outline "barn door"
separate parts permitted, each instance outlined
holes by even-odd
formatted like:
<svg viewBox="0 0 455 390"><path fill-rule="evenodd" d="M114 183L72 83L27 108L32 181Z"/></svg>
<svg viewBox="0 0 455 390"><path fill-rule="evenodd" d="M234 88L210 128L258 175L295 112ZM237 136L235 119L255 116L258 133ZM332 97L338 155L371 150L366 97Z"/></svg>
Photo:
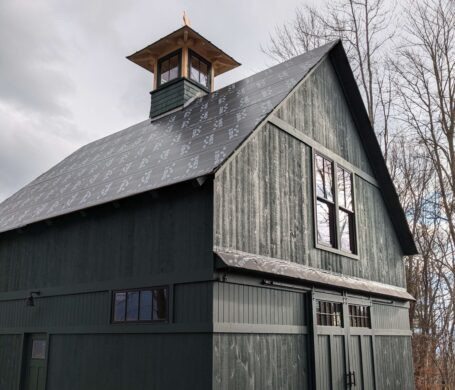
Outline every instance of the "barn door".
<svg viewBox="0 0 455 390"><path fill-rule="evenodd" d="M313 300L314 342L316 386L317 390L375 390L374 372L372 348L371 329L369 321L369 306L360 303L357 299L355 305L349 298L338 296L332 296L328 294L317 294Z"/></svg>
<svg viewBox="0 0 455 390"><path fill-rule="evenodd" d="M48 339L47 335L43 334L27 334L26 351L24 362L24 377L22 389L25 390L45 390L46 384L46 366L47 368Z"/></svg>

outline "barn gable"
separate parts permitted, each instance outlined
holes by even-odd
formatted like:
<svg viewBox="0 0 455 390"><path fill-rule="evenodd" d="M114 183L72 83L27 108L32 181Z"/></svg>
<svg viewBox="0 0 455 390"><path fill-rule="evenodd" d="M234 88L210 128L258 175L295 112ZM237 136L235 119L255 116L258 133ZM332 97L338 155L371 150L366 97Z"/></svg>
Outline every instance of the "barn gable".
<svg viewBox="0 0 455 390"><path fill-rule="evenodd" d="M405 247L401 245L390 213L382 195L381 183L376 179L376 173L352 115L332 60L327 56L313 69L296 89L287 97L267 119L268 123L257 130L242 146L233 157L218 170L215 181L215 230L214 240L217 247L286 260L302 265L401 287L406 286L402 257ZM313 195L312 166L313 152L321 153L353 172L356 204L356 213L358 256L354 259L346 254L329 252L315 246L315 225Z"/></svg>

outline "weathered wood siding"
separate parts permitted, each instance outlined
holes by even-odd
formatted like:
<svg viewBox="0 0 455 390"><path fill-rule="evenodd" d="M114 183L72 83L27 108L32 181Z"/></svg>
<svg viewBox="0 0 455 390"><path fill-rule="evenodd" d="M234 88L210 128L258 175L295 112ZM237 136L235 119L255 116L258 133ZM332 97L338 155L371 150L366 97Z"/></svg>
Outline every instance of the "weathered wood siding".
<svg viewBox="0 0 455 390"><path fill-rule="evenodd" d="M404 269L401 249L387 211L379 188L358 176L354 176L359 259L354 259L315 248L312 183L312 153L311 148L274 125L268 124L259 129L238 152L218 173L215 179L214 222L214 244L219 246L283 259L336 272L399 286L405 286ZM371 176L372 172L359 140L341 91L330 63L326 62L321 65L279 111L282 118L314 138L323 145Z"/></svg>
<svg viewBox="0 0 455 390"><path fill-rule="evenodd" d="M212 185L208 181L204 186L195 188L189 184L182 184L159 191L156 199L149 194L132 197L120 202L120 208L114 208L112 204L87 210L86 215L74 214L56 219L52 226L41 224L32 226L22 234L11 232L0 236L0 292L34 289L118 280L164 274L204 272L209 275L212 268Z"/></svg>
<svg viewBox="0 0 455 390"><path fill-rule="evenodd" d="M367 173L374 176L351 115L341 87L334 69L329 59L325 59L309 76L302 86L295 91L276 112L276 116L283 120L351 163Z"/></svg>
<svg viewBox="0 0 455 390"><path fill-rule="evenodd" d="M294 390L305 390L309 388L308 356L307 352L308 346L307 335L281 335L269 334L265 335L251 334L215 334L214 339L213 374L213 390L275 390L279 389Z"/></svg>
<svg viewBox="0 0 455 390"><path fill-rule="evenodd" d="M378 336L375 338L376 346L376 353L375 360L378 374L378 390L414 390L414 377L413 373L411 339L410 337L386 336Z"/></svg>
<svg viewBox="0 0 455 390"><path fill-rule="evenodd" d="M49 354L51 361L48 371L47 390L89 390L102 389L117 390L148 389L152 390L175 389L189 390L198 389L210 389L212 380L212 339L210 335L184 334L177 335L149 334L93 334L89 335L51 335Z"/></svg>

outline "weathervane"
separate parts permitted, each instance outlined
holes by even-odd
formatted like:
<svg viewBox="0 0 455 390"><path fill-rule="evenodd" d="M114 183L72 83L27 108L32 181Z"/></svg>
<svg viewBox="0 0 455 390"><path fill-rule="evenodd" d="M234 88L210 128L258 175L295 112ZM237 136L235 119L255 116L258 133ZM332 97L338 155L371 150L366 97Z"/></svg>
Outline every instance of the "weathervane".
<svg viewBox="0 0 455 390"><path fill-rule="evenodd" d="M183 22L184 26L186 26L190 27L191 25L190 19L189 18L187 14L186 15L186 11L183 11Z"/></svg>

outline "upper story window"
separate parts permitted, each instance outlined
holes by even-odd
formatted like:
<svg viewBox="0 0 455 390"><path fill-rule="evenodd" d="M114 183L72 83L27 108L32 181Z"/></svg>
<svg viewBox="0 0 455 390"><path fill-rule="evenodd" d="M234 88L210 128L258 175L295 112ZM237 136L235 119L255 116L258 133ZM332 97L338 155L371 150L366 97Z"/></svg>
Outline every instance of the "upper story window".
<svg viewBox="0 0 455 390"><path fill-rule="evenodd" d="M113 293L113 299L112 322L116 323L129 322L142 322L163 321L167 320L168 308L168 291L166 287L158 287L156 288L133 289L131 290L117 291Z"/></svg>
<svg viewBox="0 0 455 390"><path fill-rule="evenodd" d="M210 64L194 52L189 49L189 75L190 79L196 82L209 90L210 84Z"/></svg>
<svg viewBox="0 0 455 390"><path fill-rule="evenodd" d="M353 192L353 182L352 173L330 160L318 154L314 154L315 180L315 188L316 238L317 244L331 248L337 249L352 254L357 254L355 230L355 218Z"/></svg>
<svg viewBox="0 0 455 390"><path fill-rule="evenodd" d="M158 60L158 86L162 85L176 78L180 77L181 73L180 67L181 59L181 50L172 53Z"/></svg>

